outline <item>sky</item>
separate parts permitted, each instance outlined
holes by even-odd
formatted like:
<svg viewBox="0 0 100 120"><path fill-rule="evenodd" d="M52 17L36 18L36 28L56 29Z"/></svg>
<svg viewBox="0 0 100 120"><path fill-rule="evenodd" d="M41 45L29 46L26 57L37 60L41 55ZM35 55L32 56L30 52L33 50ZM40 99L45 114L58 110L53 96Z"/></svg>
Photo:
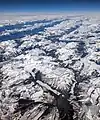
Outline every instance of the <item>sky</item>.
<svg viewBox="0 0 100 120"><path fill-rule="evenodd" d="M0 12L51 12L49 11L53 12L54 10L54 12L67 11L100 11L100 0L0 0Z"/></svg>

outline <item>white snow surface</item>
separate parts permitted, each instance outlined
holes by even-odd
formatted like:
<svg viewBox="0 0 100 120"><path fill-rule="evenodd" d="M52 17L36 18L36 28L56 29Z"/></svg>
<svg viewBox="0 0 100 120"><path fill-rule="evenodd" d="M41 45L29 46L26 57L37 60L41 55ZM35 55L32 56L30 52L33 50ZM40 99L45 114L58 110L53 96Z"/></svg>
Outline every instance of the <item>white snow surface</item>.
<svg viewBox="0 0 100 120"><path fill-rule="evenodd" d="M50 90L56 94L60 93L61 95L66 96L71 93L68 98L73 107L74 114L73 119L76 114L78 120L100 120L100 15L96 17L95 15L68 15L64 14L56 15L46 14L48 15L41 15L17 15L17 17L13 15L0 15L3 17L0 21L0 80L0 115L2 120L6 120L8 115L15 116L14 112L18 104L16 100L23 99L30 99L36 102L52 103L52 102L56 98L48 92L46 92ZM36 75L37 71L40 71L41 77L37 78L38 82L36 84ZM20 114L17 119L19 120L23 120L24 114L21 118ZM50 116L53 112L49 115L48 120L50 119ZM41 113L41 114L37 114L40 116L44 113ZM12 116L11 120L15 120ZM75 104L78 104L76 109ZM35 24L31 23L35 21ZM35 120L35 117L32 118ZM32 119L26 118L30 120ZM13 25L13 27L10 26ZM55 112L58 113L58 111ZM59 120L59 118L56 119Z"/></svg>

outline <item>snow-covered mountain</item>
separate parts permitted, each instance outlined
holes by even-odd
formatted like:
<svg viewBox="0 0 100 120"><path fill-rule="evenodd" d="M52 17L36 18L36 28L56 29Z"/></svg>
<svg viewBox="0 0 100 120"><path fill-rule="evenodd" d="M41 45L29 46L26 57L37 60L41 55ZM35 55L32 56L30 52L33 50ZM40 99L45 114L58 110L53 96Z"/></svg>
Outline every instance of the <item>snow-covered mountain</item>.
<svg viewBox="0 0 100 120"><path fill-rule="evenodd" d="M100 120L100 16L96 15L70 15L62 14L58 15L54 14L40 15L41 14L35 15L1 15L0 24L0 120Z"/></svg>

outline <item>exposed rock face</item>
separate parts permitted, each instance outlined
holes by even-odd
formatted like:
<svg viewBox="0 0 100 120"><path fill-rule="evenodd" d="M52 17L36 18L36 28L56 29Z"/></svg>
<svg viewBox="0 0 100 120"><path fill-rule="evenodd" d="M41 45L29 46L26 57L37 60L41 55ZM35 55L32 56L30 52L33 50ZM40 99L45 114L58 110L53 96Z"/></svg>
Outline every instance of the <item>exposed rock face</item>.
<svg viewBox="0 0 100 120"><path fill-rule="evenodd" d="M100 27L100 17L93 17L83 15L79 16L52 15L48 15L48 17L44 15L39 18L35 16L31 16L27 19L22 17L19 19L25 19L24 22L20 22L16 23L14 20L13 24L5 25L0 28L1 33L0 38L1 43L0 44L0 120L100 120L100 35L99 31Z"/></svg>

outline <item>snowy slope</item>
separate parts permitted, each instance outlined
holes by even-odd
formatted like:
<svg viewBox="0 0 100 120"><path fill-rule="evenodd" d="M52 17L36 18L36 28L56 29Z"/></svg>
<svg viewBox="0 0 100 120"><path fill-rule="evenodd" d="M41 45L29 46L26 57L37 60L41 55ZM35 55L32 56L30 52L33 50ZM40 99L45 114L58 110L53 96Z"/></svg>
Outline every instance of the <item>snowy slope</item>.
<svg viewBox="0 0 100 120"><path fill-rule="evenodd" d="M0 22L1 26L0 27L0 119L3 120L68 120L100 120L100 17L96 17L92 15L63 15L54 15L50 14L46 15L41 15L27 15L22 16L20 15L16 17L13 15L1 15L2 18Z"/></svg>

